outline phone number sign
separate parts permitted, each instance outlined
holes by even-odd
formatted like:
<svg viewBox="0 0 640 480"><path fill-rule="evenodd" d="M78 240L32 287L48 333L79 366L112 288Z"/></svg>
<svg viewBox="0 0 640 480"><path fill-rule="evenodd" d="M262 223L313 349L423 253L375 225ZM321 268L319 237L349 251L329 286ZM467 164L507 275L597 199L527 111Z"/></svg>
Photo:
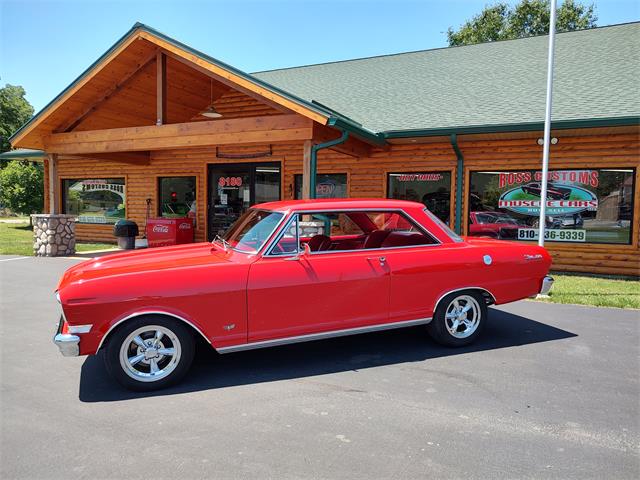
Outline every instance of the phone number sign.
<svg viewBox="0 0 640 480"><path fill-rule="evenodd" d="M586 242L586 230L580 229L545 229L545 240L553 241L580 242ZM539 239L539 233L538 229L532 228L518 228L518 240L527 240L534 241Z"/></svg>

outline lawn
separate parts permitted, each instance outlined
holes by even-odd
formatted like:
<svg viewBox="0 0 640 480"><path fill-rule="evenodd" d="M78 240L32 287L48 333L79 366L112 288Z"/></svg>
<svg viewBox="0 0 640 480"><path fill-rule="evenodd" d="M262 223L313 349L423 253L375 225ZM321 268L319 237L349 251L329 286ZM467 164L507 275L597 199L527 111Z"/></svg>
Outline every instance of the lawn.
<svg viewBox="0 0 640 480"><path fill-rule="evenodd" d="M0 223L0 254L11 255L22 255L29 256L33 255L33 229L26 223ZM76 243L76 252L83 252L111 248L115 248L113 244L95 243Z"/></svg>
<svg viewBox="0 0 640 480"><path fill-rule="evenodd" d="M563 274L552 274L555 281L548 299L542 298L537 300L548 302L570 304L577 304L606 307L631 308L640 309L640 280L625 280L609 278Z"/></svg>

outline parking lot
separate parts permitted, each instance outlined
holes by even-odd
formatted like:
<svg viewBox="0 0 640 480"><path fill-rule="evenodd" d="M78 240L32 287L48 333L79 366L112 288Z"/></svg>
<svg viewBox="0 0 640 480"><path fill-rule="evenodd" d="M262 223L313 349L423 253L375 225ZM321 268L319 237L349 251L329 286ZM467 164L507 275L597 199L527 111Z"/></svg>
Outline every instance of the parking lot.
<svg viewBox="0 0 640 480"><path fill-rule="evenodd" d="M53 290L62 271L80 260L0 257L1 287L1 412L0 477L4 479L61 478L364 478L639 478L639 447L640 389L639 378L640 312L632 310L602 309L525 301L490 309L490 322L478 344L457 351L440 347L431 341L420 327L220 356L200 350L187 380L175 388L149 394L126 392L107 376L100 357L63 358L51 342L57 313Z"/></svg>

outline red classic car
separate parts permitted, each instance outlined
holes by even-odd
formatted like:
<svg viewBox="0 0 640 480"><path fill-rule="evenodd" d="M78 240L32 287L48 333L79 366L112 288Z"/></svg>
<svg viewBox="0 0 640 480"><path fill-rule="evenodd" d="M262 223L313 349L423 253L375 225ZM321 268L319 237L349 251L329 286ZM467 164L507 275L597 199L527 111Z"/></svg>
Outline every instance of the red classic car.
<svg viewBox="0 0 640 480"><path fill-rule="evenodd" d="M511 217L505 213L489 211L478 211L476 212L470 212L469 233L472 236L484 236L501 239L517 239L519 225L518 220Z"/></svg>
<svg viewBox="0 0 640 480"><path fill-rule="evenodd" d="M546 250L537 246L489 239L462 239L419 203L395 200L316 200L267 203L255 206L242 215L223 236L210 243L191 244L117 254L84 262L65 271L56 291L63 312L54 340L64 356L93 355L103 348L107 370L125 387L138 390L152 390L179 380L188 371L194 355L195 338L200 336L219 353L224 353L422 324L435 341L448 346L465 346L479 337L487 318L487 306L515 301L548 291L553 280L547 275L551 260Z"/></svg>

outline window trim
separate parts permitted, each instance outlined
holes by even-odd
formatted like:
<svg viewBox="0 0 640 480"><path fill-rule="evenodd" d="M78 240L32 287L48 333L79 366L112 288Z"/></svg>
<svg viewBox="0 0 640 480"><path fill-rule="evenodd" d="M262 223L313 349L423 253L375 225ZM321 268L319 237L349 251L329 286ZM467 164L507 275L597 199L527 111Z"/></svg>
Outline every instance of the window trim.
<svg viewBox="0 0 640 480"><path fill-rule="evenodd" d="M613 246L617 248L630 249L638 248L635 237L634 220L636 217L636 199L638 184L637 182L639 169L633 165L625 165L625 161L611 165L603 165L600 163L587 168L591 170L631 170L632 174L632 191L631 204L632 216L630 226L629 241L625 243L586 242L561 242L550 240L545 240L545 245L548 241L554 246L559 246L563 245L572 246L588 245L592 248L601 249L605 249ZM489 171L485 169L467 168L465 176L463 222L463 229L466 237L475 238L481 238L469 235L470 223L470 205L469 198L471 194L470 187L472 174L477 173L488 173ZM497 167L494 169L503 172L536 171L540 171L538 167L510 168ZM548 170L550 172L555 171L582 170L579 168L570 168L555 167ZM537 241L520 240L516 239L509 241L513 241L523 244L533 244Z"/></svg>
<svg viewBox="0 0 640 480"><path fill-rule="evenodd" d="M331 198L350 198L351 174L350 170L341 170L339 171L321 171L317 172L317 176L328 175L346 175L346 197L328 197ZM294 200L302 200L302 197L296 199L296 178L298 177L303 177L303 173L293 173L292 193L291 198ZM302 178L302 182L304 179ZM304 183L302 186L304 187Z"/></svg>
<svg viewBox="0 0 640 480"><path fill-rule="evenodd" d="M378 208L374 209L368 208L354 208L350 209L311 210L289 212L288 220L283 228L279 231L277 236L270 242L262 257L271 258L279 258L292 257L300 253L299 244L295 253L273 254L273 249L291 223L293 219L300 215L308 214L329 213L362 212L393 212L403 215L425 234L432 238L435 243L423 245L396 246L390 247L381 247L366 249L331 250L316 252L311 252L311 255L319 255L337 253L344 253L382 251L413 248L436 247L443 244L438 238L425 228L412 216L407 211L390 208Z"/></svg>
<svg viewBox="0 0 640 480"><path fill-rule="evenodd" d="M108 175L98 175L91 177L87 176L67 175L62 175L58 176L58 183L59 193L57 196L57 211L63 214L66 214L66 203L67 193L64 187L64 182L70 180L90 180L98 178L121 179L124 181L125 207L125 219L129 209L128 174L124 174L111 177ZM80 222L76 220L76 223L80 225L104 227L105 226L111 226L114 224L108 223L94 223ZM49 199L49 206L53 200L54 199ZM79 218L78 214L75 219Z"/></svg>
<svg viewBox="0 0 640 480"><path fill-rule="evenodd" d="M166 218L162 216L162 201L161 180L167 178L194 178L195 182L194 185L195 195L194 200L196 204L196 221L198 214L198 175L185 173L186 174L159 174L155 175L156 183L156 209L157 213L160 218Z"/></svg>

